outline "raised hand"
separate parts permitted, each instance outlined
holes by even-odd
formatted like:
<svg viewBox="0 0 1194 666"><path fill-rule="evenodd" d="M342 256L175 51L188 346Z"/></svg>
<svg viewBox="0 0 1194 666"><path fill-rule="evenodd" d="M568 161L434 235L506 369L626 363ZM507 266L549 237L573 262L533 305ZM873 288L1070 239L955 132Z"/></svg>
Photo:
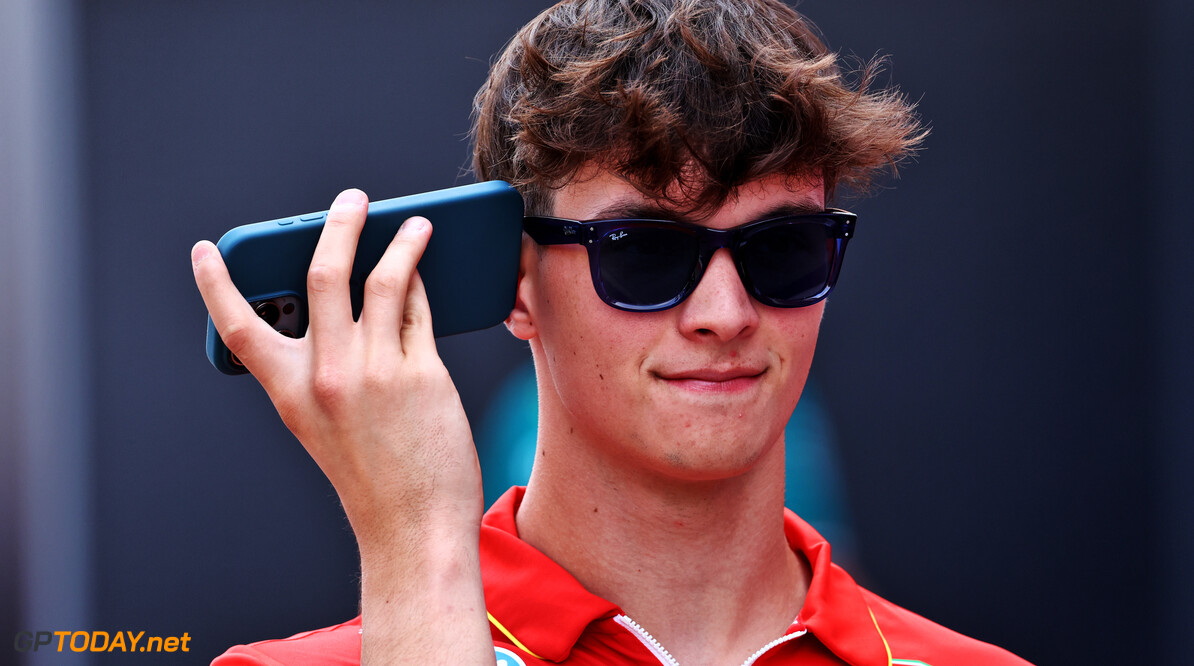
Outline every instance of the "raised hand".
<svg viewBox="0 0 1194 666"><path fill-rule="evenodd" d="M205 240L191 250L196 282L214 323L225 343L264 387L283 420L336 488L358 542L362 558L363 654L380 662L448 659L457 663L492 663L493 655L480 585L477 544L483 502L480 473L469 427L452 380L437 353L425 291L415 267L432 233L429 221L419 217L407 219L366 282L364 304L358 321L353 320L348 284L357 242L366 218L368 200L360 190L345 190L333 202L308 272L307 285L310 324L305 338L285 338L259 319L233 284L216 247ZM452 630L440 645L436 640L440 628Z"/></svg>

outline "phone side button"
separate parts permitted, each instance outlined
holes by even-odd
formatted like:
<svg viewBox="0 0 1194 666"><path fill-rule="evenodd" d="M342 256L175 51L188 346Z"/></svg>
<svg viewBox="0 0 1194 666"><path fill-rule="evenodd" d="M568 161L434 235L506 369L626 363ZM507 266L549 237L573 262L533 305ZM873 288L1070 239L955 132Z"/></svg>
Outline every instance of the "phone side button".
<svg viewBox="0 0 1194 666"><path fill-rule="evenodd" d="M289 225L294 223L294 218L289 218L287 219L278 220L277 225L282 226Z"/></svg>
<svg viewBox="0 0 1194 666"><path fill-rule="evenodd" d="M315 213L317 214L312 214L301 216L299 219L305 222L313 221L321 219L325 216L325 213Z"/></svg>

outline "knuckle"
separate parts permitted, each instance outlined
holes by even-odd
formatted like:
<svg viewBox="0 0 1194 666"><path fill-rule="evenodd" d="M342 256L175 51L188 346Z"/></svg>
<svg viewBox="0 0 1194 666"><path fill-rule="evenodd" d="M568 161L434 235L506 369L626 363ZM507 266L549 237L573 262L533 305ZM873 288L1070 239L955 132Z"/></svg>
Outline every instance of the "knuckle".
<svg viewBox="0 0 1194 666"><path fill-rule="evenodd" d="M324 263L313 263L308 270L307 279L307 286L309 291L318 292L325 292L330 290L336 285L342 282L345 276L345 271L336 266Z"/></svg>
<svg viewBox="0 0 1194 666"><path fill-rule="evenodd" d="M418 360L412 364L405 381L418 390L423 391L435 386L441 385L446 379L450 379L445 366L429 358Z"/></svg>
<svg viewBox="0 0 1194 666"><path fill-rule="evenodd" d="M221 333L221 337L228 349L237 354L243 356L252 344L252 330L249 322L237 320L229 323Z"/></svg>
<svg viewBox="0 0 1194 666"><path fill-rule="evenodd" d="M396 276L391 273L379 272L375 272L367 278L365 285L368 294L384 298L392 298L396 296L401 288L401 280Z"/></svg>
<svg viewBox="0 0 1194 666"><path fill-rule="evenodd" d="M434 384L432 373L428 369L416 366L408 369L404 376L404 385L413 393L417 395L426 395L428 392L428 388Z"/></svg>
<svg viewBox="0 0 1194 666"><path fill-rule="evenodd" d="M362 380L366 391L374 393L387 390L394 384L395 376L393 369L386 364L377 363L371 365L362 375Z"/></svg>
<svg viewBox="0 0 1194 666"><path fill-rule="evenodd" d="M314 398L319 404L325 407L335 407L342 403L347 393L346 379L343 372L335 366L323 365L316 370L311 380L311 391Z"/></svg>

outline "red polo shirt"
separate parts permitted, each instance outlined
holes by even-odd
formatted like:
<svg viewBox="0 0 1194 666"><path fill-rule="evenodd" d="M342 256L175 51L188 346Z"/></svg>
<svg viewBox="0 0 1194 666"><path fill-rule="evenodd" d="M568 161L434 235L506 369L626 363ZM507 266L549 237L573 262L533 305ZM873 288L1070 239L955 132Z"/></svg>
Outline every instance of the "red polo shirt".
<svg viewBox="0 0 1194 666"><path fill-rule="evenodd" d="M588 592L571 574L518 537L514 518L525 489L513 487L484 515L480 538L481 567L485 598L500 666L558 663L571 666L676 664L665 649L614 604ZM830 562L830 545L806 523L789 510L785 517L785 532L792 549L806 557L814 572L802 611L784 635L759 649L743 666L809 665L898 666L955 666L1020 665L1028 663L1001 649L957 634L893 604L858 586L846 572ZM360 652L360 617L343 624L282 639L237 646L215 660L212 666L359 664Z"/></svg>

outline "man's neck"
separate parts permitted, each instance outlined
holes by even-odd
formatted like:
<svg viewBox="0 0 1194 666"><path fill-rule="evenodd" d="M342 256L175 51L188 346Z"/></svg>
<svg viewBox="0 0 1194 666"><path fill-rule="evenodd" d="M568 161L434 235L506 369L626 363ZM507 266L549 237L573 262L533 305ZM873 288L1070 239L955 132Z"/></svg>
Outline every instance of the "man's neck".
<svg viewBox="0 0 1194 666"><path fill-rule="evenodd" d="M564 567L590 591L619 605L628 616L647 630L684 665L704 663L740 663L761 646L783 634L802 606L811 574L807 562L790 550L783 531L784 455L782 438L748 472L730 479L694 482L664 479L601 457L598 448L571 441L566 429L543 428L540 435L539 453L531 481L516 518L520 537Z"/></svg>

